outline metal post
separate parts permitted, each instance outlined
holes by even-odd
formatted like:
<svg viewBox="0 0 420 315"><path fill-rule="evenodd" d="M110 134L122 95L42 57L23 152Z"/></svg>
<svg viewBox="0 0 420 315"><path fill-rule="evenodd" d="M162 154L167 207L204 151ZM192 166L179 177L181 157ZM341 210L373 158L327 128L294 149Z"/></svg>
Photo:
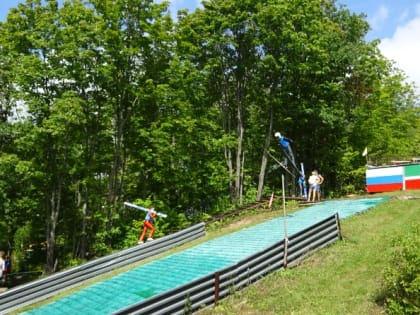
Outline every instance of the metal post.
<svg viewBox="0 0 420 315"><path fill-rule="evenodd" d="M215 272L214 276L215 278L215 283L214 300L214 304L216 305L218 301L219 297L220 283L220 277L219 272Z"/></svg>
<svg viewBox="0 0 420 315"><path fill-rule="evenodd" d="M282 175L282 188L283 206L283 217L284 235L284 268L288 267L287 266L287 245L288 241L287 236L287 231L286 212L285 191L284 179L284 175Z"/></svg>
<svg viewBox="0 0 420 315"><path fill-rule="evenodd" d="M338 234L339 240L340 240L344 239L342 238L341 227L339 216L338 211L335 215L338 228Z"/></svg>
<svg viewBox="0 0 420 315"><path fill-rule="evenodd" d="M270 198L268 206L269 209L272 209L272 205L274 198L274 192L273 192Z"/></svg>

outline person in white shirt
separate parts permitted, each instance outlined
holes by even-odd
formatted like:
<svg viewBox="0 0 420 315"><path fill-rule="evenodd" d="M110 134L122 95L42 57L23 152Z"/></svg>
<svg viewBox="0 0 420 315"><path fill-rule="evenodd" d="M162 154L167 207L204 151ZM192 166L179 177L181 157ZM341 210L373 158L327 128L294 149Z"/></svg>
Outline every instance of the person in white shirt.
<svg viewBox="0 0 420 315"><path fill-rule="evenodd" d="M319 178L316 171L312 171L311 175L308 180L309 186L308 198L307 201L310 202L314 202L316 197L316 193L317 185L319 182Z"/></svg>
<svg viewBox="0 0 420 315"><path fill-rule="evenodd" d="M4 272L6 268L4 258L3 260L4 254L4 252L2 251L0 251L0 284L4 283L3 282L3 272Z"/></svg>

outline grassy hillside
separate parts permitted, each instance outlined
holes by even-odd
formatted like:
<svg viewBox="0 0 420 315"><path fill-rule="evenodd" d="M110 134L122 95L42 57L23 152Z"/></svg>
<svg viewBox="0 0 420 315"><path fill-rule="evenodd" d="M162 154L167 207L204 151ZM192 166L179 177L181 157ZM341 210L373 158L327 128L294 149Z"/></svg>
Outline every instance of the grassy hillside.
<svg viewBox="0 0 420 315"><path fill-rule="evenodd" d="M375 207L364 213L344 220L341 224L344 239L316 253L304 261L299 266L271 274L245 289L237 292L228 298L220 302L215 308L203 310L200 314L292 314L296 315L323 314L383 314L384 310L381 302L381 292L383 272L385 267L389 265L390 255L393 249L391 240L398 235L403 235L415 224L419 224L420 218L420 191L406 191L383 195L391 196L392 199Z"/></svg>
<svg viewBox="0 0 420 315"><path fill-rule="evenodd" d="M271 274L245 289L237 292L220 302L216 307L203 310L199 314L230 314L234 315L271 314L275 315L284 314L304 315L319 314L325 315L340 314L383 314L381 303L381 281L384 268L389 264L389 258L393 249L391 244L392 238L405 233L413 224L418 224L420 216L420 191L408 191L382 195L391 196L392 199L375 207L360 215L351 217L341 222L343 240L317 252L302 262L299 266ZM23 308L11 314L15 314L46 304L94 283L108 278L152 260L158 259L216 237L242 229L282 215L284 210L278 201L274 210L264 209L253 209L236 216L212 224L206 228L206 236L142 262L113 271L88 282L80 287L63 292L49 299ZM287 209L288 213L300 210L296 202L289 202ZM374 197L383 196L377 193Z"/></svg>

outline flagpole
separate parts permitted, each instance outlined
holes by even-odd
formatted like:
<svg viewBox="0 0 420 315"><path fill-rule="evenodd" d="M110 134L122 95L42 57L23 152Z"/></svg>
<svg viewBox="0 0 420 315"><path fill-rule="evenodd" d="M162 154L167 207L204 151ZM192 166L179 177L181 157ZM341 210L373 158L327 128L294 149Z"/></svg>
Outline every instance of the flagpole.
<svg viewBox="0 0 420 315"><path fill-rule="evenodd" d="M368 151L366 146L362 154L362 156L366 157L366 165L368 165Z"/></svg>

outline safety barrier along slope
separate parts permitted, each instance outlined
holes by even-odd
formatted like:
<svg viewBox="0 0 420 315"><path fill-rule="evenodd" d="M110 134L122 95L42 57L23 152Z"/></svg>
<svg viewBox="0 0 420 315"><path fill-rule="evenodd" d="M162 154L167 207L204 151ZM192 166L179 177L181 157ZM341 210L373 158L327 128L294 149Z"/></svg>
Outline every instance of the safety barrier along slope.
<svg viewBox="0 0 420 315"><path fill-rule="evenodd" d="M93 260L81 265L14 288L6 291L0 294L0 314L6 314L16 309L45 299L58 293L80 285L87 281L111 271L143 260L163 252L169 249L183 244L201 237L205 235L205 223L200 223L188 228L141 245L141 250L137 246L103 257Z"/></svg>
<svg viewBox="0 0 420 315"><path fill-rule="evenodd" d="M232 265L181 286L149 298L113 313L115 315L139 314L143 315L152 314L182 314L194 312L202 308L214 305L221 299L226 297L234 290L240 289L257 280L269 273L298 263L308 255L321 248L341 239L341 233L338 213L329 217L289 237L270 246L264 250L257 253Z"/></svg>

